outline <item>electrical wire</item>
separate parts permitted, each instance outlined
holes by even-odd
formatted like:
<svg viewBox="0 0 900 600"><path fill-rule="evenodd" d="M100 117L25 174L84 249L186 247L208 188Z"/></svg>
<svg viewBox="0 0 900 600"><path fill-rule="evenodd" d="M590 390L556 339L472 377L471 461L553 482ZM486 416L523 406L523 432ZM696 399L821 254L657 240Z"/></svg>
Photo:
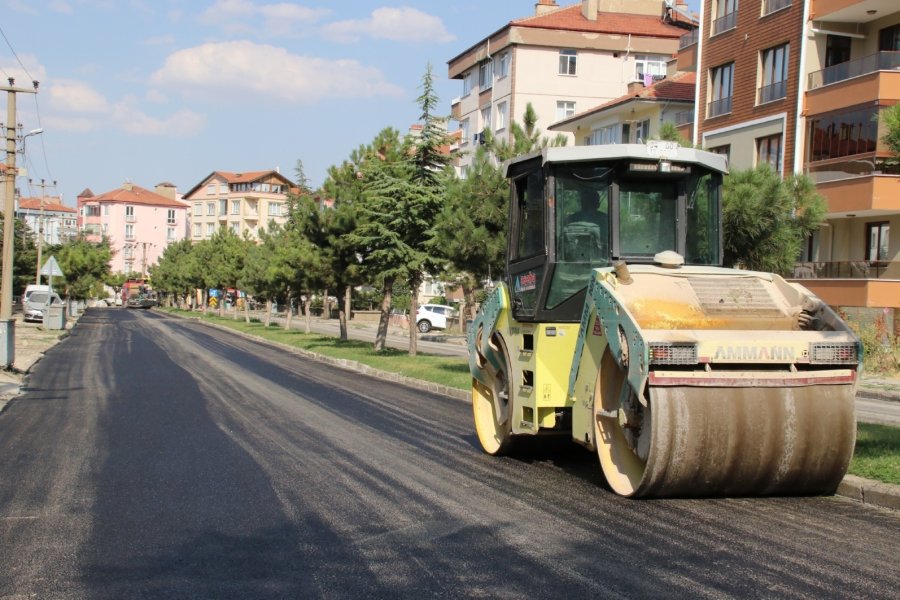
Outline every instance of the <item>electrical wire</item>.
<svg viewBox="0 0 900 600"><path fill-rule="evenodd" d="M29 72L21 60L11 44L1 26L0 29L0 34L3 38L19 65L30 80L34 81L34 79Z"/></svg>

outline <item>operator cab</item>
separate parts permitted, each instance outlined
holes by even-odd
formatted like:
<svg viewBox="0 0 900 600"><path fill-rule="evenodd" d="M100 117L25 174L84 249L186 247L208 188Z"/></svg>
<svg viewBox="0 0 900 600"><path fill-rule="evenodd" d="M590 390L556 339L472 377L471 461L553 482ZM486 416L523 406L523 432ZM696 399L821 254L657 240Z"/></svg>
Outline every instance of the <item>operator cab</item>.
<svg viewBox="0 0 900 600"><path fill-rule="evenodd" d="M655 254L671 249L684 257L686 264L721 266L721 185L726 166L723 156L662 142L638 144L550 148L509 161L506 172L511 181L507 276L515 318L520 321L547 322L577 322L581 319L590 269L612 266L614 261L653 264Z"/></svg>

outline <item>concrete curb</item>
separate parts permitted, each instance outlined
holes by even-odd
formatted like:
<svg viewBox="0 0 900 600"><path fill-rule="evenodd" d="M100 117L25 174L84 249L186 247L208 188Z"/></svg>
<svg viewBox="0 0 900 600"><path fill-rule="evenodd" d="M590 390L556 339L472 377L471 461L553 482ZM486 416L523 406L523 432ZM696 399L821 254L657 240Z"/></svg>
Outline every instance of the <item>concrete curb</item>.
<svg viewBox="0 0 900 600"><path fill-rule="evenodd" d="M203 320L199 317L188 317L172 314L181 318L194 319L208 326L240 335L246 338L281 349L286 349L295 354L321 362L386 381L396 382L410 387L443 395L467 403L471 401L470 392L424 381L377 369L361 363L345 359L337 359L306 350L289 346L221 325ZM837 488L835 495L845 497L866 504L900 511L900 485L888 484L847 474Z"/></svg>

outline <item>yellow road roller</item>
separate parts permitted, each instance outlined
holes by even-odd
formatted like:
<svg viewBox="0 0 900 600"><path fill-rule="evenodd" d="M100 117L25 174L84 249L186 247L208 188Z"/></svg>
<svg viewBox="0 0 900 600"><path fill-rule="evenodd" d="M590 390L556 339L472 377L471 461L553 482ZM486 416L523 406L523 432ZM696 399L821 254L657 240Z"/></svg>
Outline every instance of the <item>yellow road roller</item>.
<svg viewBox="0 0 900 600"><path fill-rule="evenodd" d="M634 497L786 495L833 493L847 469L855 443L854 397L861 367L862 343L834 311L809 291L774 274L722 267L721 195L726 163L723 156L664 142L634 144L547 148L505 164L511 188L506 279L492 291L474 319L468 338L474 424L481 447L490 455L509 454L522 436L566 435L597 453L606 481L617 494Z"/></svg>

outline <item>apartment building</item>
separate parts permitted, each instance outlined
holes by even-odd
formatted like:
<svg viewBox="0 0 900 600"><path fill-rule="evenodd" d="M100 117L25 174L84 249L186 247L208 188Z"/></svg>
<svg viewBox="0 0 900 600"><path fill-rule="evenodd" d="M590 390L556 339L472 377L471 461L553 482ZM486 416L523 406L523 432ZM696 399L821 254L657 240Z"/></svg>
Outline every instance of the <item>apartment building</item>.
<svg viewBox="0 0 900 600"><path fill-rule="evenodd" d="M112 272L146 276L169 244L184 239L187 233L187 204L179 200L175 186L170 183L161 183L151 190L127 182L120 187L96 196L88 188L78 196L77 205L80 231L90 240L97 241L104 237L109 240L113 255L110 265Z"/></svg>
<svg viewBox="0 0 900 600"><path fill-rule="evenodd" d="M42 245L52 245L64 243L77 236L77 209L64 205L61 197L20 197L17 203L16 217L24 221L35 237L35 243L40 238Z"/></svg>
<svg viewBox="0 0 900 600"><path fill-rule="evenodd" d="M829 205L825 224L810 240L792 275L833 306L846 310L875 309L889 315L900 307L900 189L900 172L881 140L885 131L878 118L882 110L900 101L900 6L893 0L765 0L740 4L737 0L704 0L699 34L696 40L683 45L679 60L691 53L698 58L698 101L694 137L704 148L728 155L731 169L744 169L767 163L781 174L807 173ZM894 330L900 332L900 319L893 318ZM890 239L891 224L896 234Z"/></svg>
<svg viewBox="0 0 900 600"><path fill-rule="evenodd" d="M563 131L573 134L576 145L632 143L641 143L657 137L662 123L669 122L677 127L693 121L696 72L685 72L654 82L647 86L640 82L629 84L628 92L620 97L550 126L549 131Z"/></svg>
<svg viewBox="0 0 900 600"><path fill-rule="evenodd" d="M277 170L239 173L214 171L185 194L184 199L191 207L191 226L190 239L195 242L210 238L219 228L228 228L238 235L248 234L257 239L260 229L267 229L271 223L284 224L288 218L287 205L288 194L297 192L295 185Z"/></svg>
<svg viewBox="0 0 900 600"><path fill-rule="evenodd" d="M510 136L509 124L514 120L521 122L527 104L531 103L538 116L537 127L546 132L549 126L625 94L629 84L635 81L650 83L666 74L666 65L678 48L681 35L696 26L683 5L655 0L587 0L568 6L559 6L555 0L539 0L532 16L513 20L448 61L448 77L462 81L462 94L451 102L451 114L461 130L457 167L464 173L486 128L501 138ZM568 133L571 144L575 134Z"/></svg>

